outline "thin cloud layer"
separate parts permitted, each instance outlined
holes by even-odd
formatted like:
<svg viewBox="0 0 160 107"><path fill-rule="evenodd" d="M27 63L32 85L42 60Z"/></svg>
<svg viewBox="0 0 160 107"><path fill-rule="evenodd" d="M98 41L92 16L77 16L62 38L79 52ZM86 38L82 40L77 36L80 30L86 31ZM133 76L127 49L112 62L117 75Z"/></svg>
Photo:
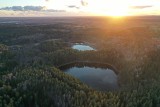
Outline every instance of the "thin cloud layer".
<svg viewBox="0 0 160 107"><path fill-rule="evenodd" d="M0 9L1 10L9 10L18 11L22 11L24 9L20 6L13 6L11 7L5 7Z"/></svg>
<svg viewBox="0 0 160 107"><path fill-rule="evenodd" d="M78 9L81 8L75 5L71 5L67 7L70 8L74 8Z"/></svg>
<svg viewBox="0 0 160 107"><path fill-rule="evenodd" d="M20 11L40 11L45 10L45 6L23 6L25 7L21 6L11 6L13 7L8 7L0 8L0 10L7 10Z"/></svg>
<svg viewBox="0 0 160 107"><path fill-rule="evenodd" d="M133 6L130 8L135 9L140 9L149 8L154 7L150 5L146 5L148 6Z"/></svg>
<svg viewBox="0 0 160 107"><path fill-rule="evenodd" d="M83 6L87 6L88 4L89 3L85 0L81 0L81 5Z"/></svg>
<svg viewBox="0 0 160 107"><path fill-rule="evenodd" d="M31 11L29 10L36 11L40 11L45 10L46 7L44 6L25 6L21 8L25 9L23 10L26 11Z"/></svg>
<svg viewBox="0 0 160 107"><path fill-rule="evenodd" d="M13 11L39 11L46 12L44 11L49 12L65 12L65 10L58 10L50 9L46 9L46 7L44 6L11 6L13 7L8 7L0 8L0 10Z"/></svg>

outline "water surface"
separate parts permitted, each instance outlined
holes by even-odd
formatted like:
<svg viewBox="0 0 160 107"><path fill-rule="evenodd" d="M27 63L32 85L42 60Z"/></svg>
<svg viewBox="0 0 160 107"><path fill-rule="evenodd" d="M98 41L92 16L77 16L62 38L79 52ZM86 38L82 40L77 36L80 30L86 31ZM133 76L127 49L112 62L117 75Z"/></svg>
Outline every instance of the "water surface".
<svg viewBox="0 0 160 107"><path fill-rule="evenodd" d="M63 71L68 74L73 76L74 77L75 77L84 83L93 88L101 91L115 90L118 89L117 75L116 74L112 69L102 68L99 67L97 68L89 66L69 66L69 68L65 68Z"/></svg>
<svg viewBox="0 0 160 107"><path fill-rule="evenodd" d="M86 45L82 43L77 43L73 45L72 48L73 49L75 49L81 51L94 50L95 50L95 49L88 45Z"/></svg>

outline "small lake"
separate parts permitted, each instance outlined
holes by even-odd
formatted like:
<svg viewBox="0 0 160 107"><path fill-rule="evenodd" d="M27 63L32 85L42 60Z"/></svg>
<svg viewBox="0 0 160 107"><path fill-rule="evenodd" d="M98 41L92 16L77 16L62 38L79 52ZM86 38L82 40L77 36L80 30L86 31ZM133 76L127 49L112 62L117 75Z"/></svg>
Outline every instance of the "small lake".
<svg viewBox="0 0 160 107"><path fill-rule="evenodd" d="M0 24L19 24L21 22L19 21L0 21Z"/></svg>
<svg viewBox="0 0 160 107"><path fill-rule="evenodd" d="M102 65L103 67L97 66L96 64L95 68L93 65L95 64L83 64L79 63L81 64L71 64L64 67L59 68L66 73L73 76L94 89L101 91L109 91L118 89L119 85L118 87L118 79L117 81L118 77L117 75L114 71L114 70L109 67L110 68L104 67L104 64Z"/></svg>
<svg viewBox="0 0 160 107"><path fill-rule="evenodd" d="M94 50L95 50L95 49L88 45L81 43L75 43L72 47L72 49L75 49L81 51Z"/></svg>

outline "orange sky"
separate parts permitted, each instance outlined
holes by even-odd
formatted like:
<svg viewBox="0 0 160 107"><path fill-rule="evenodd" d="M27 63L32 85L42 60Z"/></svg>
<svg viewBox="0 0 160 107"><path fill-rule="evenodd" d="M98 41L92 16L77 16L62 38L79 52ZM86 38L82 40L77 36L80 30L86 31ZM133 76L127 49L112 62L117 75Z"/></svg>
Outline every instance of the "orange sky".
<svg viewBox="0 0 160 107"><path fill-rule="evenodd" d="M26 0L1 0L0 3L0 16L37 16L37 14L40 16L72 16L83 15L81 16L87 15L91 15L98 16L96 15L107 16L124 16L147 15L160 15L160 0Z"/></svg>

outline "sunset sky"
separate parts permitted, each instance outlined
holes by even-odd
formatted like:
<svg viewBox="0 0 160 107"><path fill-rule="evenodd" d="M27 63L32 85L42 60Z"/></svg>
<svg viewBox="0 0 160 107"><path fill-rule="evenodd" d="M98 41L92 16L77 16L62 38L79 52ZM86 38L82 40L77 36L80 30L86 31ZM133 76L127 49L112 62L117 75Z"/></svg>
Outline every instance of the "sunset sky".
<svg viewBox="0 0 160 107"><path fill-rule="evenodd" d="M139 15L160 15L160 0L0 0L0 15L1 17L6 16L92 16L90 15L99 16L127 16L134 15L132 16Z"/></svg>

